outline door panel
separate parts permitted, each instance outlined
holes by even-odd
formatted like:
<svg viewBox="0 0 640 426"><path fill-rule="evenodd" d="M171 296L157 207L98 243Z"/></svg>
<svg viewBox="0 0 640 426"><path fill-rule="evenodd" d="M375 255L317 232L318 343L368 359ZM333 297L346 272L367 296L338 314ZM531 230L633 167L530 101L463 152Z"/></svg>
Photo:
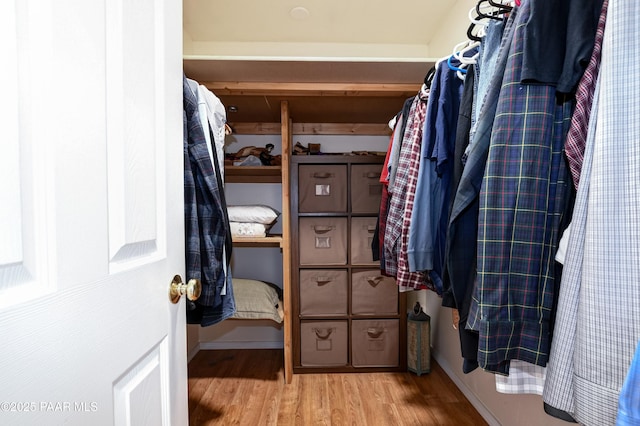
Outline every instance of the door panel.
<svg viewBox="0 0 640 426"><path fill-rule="evenodd" d="M169 400L160 400L161 396L166 398L169 394L166 390L168 382L165 368L167 364L165 360L168 356L167 341L164 340L142 359L131 367L129 371L114 383L114 403L115 425L147 425L151 426L162 425L169 425L169 413L162 408L171 405Z"/></svg>
<svg viewBox="0 0 640 426"><path fill-rule="evenodd" d="M165 158L163 144L159 143L165 136L160 126L164 125L162 101L165 94L162 85L161 64L164 57L162 43L162 4L153 0L135 2L116 0L107 2L106 37L107 68L106 79L107 91L107 124L110 130L107 134L107 146L109 186L109 241L110 269L114 272L123 268L123 260L136 266L139 257L154 258L158 253L158 224L159 209L158 199L164 189L165 171L156 158ZM159 103L157 108L149 108L147 103L139 101L144 99Z"/></svg>
<svg viewBox="0 0 640 426"><path fill-rule="evenodd" d="M49 59L47 54L34 58L31 41L28 36L32 34L31 26L24 25L24 19L28 11L28 3L16 2L3 2L0 6L0 50L7 60L0 69L0 131L2 135L0 146L0 232L2 240L0 247L0 310L35 298L51 290L47 243L51 240L47 234L51 227L51 212L44 203L49 186L50 168L45 166L44 161L48 148L34 153L34 144L37 133L28 122L38 107L32 103L22 102L22 96L38 97L36 89L25 74L28 63L38 67L39 61ZM33 25L39 25L43 20L35 17Z"/></svg>
<svg viewBox="0 0 640 426"><path fill-rule="evenodd" d="M11 0L0 5L0 51L9 53L1 69L0 157L0 230L3 240L0 255L0 424L40 425L187 424L186 346L184 300L173 306L167 292L174 274L184 274L184 257L182 119L181 2L166 0L84 2L80 0Z"/></svg>

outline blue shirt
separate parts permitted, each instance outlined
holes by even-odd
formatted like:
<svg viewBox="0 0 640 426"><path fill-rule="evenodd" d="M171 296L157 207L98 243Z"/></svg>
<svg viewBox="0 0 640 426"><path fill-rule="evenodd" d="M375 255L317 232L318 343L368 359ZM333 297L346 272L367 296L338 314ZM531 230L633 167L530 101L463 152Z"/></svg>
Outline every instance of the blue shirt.
<svg viewBox="0 0 640 426"><path fill-rule="evenodd" d="M447 227L447 216L450 194L449 188L453 169L453 161L458 115L463 86L463 81L457 77L456 72L450 69L447 63L443 60L436 70L431 89L424 126L419 174L415 197L414 208L409 231L408 254L410 271L428 271L438 294L442 292L442 275Z"/></svg>
<svg viewBox="0 0 640 426"><path fill-rule="evenodd" d="M635 426L640 425L640 392L638 391L640 388L640 341L636 348L636 352L624 382L619 398L618 413L616 426Z"/></svg>

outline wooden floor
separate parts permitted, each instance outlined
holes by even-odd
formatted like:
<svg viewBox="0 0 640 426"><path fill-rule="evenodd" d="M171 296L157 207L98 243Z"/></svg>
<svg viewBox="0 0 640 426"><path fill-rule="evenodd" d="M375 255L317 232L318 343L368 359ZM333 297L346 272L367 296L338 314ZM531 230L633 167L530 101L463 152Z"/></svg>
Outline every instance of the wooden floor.
<svg viewBox="0 0 640 426"><path fill-rule="evenodd" d="M487 424L439 366L432 360L431 373L420 376L408 373L295 374L290 385L283 384L283 350L209 350L199 352L189 364L189 414L191 426L210 425L245 425L249 426L276 425L355 425L359 426L442 425L483 425Z"/></svg>

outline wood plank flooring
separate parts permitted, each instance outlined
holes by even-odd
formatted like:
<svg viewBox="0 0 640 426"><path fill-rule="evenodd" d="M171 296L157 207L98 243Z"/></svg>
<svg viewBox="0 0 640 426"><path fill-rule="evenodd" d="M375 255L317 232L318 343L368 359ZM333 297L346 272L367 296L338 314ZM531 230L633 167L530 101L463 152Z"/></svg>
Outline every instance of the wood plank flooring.
<svg viewBox="0 0 640 426"><path fill-rule="evenodd" d="M467 425L474 426L487 424L439 366L432 360L431 373L420 376L410 373L295 374L290 385L284 384L282 350L266 350L216 350L200 351L189 364L189 417L191 426L210 425L243 425L252 426L275 425L337 425L378 426Z"/></svg>

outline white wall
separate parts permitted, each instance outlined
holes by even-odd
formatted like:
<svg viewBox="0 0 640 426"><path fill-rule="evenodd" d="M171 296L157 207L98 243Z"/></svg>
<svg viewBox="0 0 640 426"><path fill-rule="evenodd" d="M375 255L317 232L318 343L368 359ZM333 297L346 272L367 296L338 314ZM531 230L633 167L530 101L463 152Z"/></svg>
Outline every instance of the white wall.
<svg viewBox="0 0 640 426"><path fill-rule="evenodd" d="M445 19L442 20L434 36L429 43L429 53L432 59L437 59L452 54L456 44L468 39L466 33L470 23L468 16L469 10L477 5L477 0L458 0L450 10Z"/></svg>

